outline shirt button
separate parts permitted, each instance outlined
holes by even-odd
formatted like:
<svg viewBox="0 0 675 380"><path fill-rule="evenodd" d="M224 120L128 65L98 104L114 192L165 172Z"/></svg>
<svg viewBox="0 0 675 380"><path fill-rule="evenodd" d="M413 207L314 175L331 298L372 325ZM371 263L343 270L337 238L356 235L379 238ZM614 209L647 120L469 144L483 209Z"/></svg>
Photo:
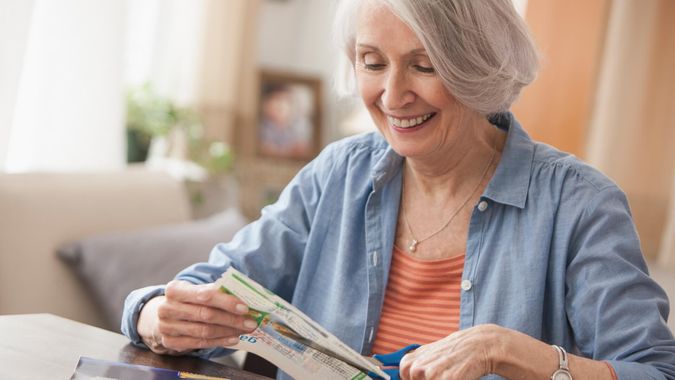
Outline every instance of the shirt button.
<svg viewBox="0 0 675 380"><path fill-rule="evenodd" d="M465 291L467 291L471 289L472 287L472 282L469 280L463 280L461 283L461 288Z"/></svg>
<svg viewBox="0 0 675 380"><path fill-rule="evenodd" d="M483 200L478 205L478 210L482 212L484 211L488 208L488 204L487 202Z"/></svg>

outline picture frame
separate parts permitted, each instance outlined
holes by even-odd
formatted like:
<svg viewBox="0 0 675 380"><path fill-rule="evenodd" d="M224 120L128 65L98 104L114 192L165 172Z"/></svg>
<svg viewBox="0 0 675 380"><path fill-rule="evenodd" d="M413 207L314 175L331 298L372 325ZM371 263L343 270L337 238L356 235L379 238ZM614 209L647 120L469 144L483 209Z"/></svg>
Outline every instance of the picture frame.
<svg viewBox="0 0 675 380"><path fill-rule="evenodd" d="M322 115L321 104L321 78L292 73L266 70L260 70L260 79L257 115L257 152L260 156L269 158L308 161L318 154L320 147L320 139Z"/></svg>

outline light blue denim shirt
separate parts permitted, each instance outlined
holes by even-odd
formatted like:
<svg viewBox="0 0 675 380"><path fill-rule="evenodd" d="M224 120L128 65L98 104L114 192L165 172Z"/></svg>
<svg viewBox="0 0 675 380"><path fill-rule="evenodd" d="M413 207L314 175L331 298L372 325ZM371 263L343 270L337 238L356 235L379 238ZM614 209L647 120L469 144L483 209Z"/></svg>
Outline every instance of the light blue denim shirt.
<svg viewBox="0 0 675 380"><path fill-rule="evenodd" d="M463 274L464 288L461 294L460 329L490 322L516 330L586 357L609 361L620 379L675 379L675 339L666 324L669 307L665 292L649 278L625 195L611 180L572 156L531 140L511 114L502 114L492 122L508 132L505 148L495 173L471 215ZM401 191L403 161L379 134L371 133L334 142L300 172L283 191L278 202L263 209L260 219L243 228L231 241L214 247L207 263L196 264L179 273L177 278L195 283L213 282L231 265L291 302L357 351L369 355L376 334L390 266ZM164 292L162 286L139 289L128 296L121 330L136 344L142 344L135 328L140 308L149 299ZM200 353L206 356L227 352L221 349Z"/></svg>

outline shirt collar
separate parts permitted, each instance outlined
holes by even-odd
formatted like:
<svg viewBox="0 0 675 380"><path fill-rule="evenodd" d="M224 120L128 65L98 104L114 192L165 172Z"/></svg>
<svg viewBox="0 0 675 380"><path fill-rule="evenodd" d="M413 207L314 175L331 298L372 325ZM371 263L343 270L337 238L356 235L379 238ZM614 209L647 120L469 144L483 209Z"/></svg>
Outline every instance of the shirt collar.
<svg viewBox="0 0 675 380"><path fill-rule="evenodd" d="M524 208L530 183L531 169L534 156L534 143L510 112L493 115L489 121L501 129L507 131L507 139L502 153L501 160L490 182L482 195L496 202L506 204L520 208ZM376 162L371 173L374 189L380 188L399 172L403 159L387 144L386 150L382 157Z"/></svg>
<svg viewBox="0 0 675 380"><path fill-rule="evenodd" d="M500 162L490 182L482 195L496 202L506 204L520 208L524 208L528 192L534 155L534 143L511 113L507 112L490 117L490 121L499 128L507 131L507 137Z"/></svg>
<svg viewBox="0 0 675 380"><path fill-rule="evenodd" d="M398 174L402 166L403 158L394 151L389 144L386 144L385 152L379 160L375 164L371 172L371 175L374 191L380 188L390 181L394 176Z"/></svg>

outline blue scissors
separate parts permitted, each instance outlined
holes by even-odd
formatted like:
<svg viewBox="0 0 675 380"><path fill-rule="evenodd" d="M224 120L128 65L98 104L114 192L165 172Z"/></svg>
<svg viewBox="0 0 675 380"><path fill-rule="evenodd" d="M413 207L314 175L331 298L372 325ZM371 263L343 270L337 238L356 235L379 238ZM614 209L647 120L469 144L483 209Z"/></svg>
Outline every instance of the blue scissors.
<svg viewBox="0 0 675 380"><path fill-rule="evenodd" d="M282 335L305 346L310 347L329 356L334 357L368 374L371 379L382 379L380 376L370 371L363 366L335 352L317 344L310 340L303 337L289 326L282 323L277 323L276 331ZM421 345L417 344L412 344L397 351L387 354L376 354L371 358L367 358L390 376L390 380L399 380L399 368L400 362L404 355L413 350L417 349Z"/></svg>
<svg viewBox="0 0 675 380"><path fill-rule="evenodd" d="M382 370L389 375L391 380L399 380L399 366L402 359L407 353L416 349L421 346L418 344L412 344L397 351L387 354L375 354L373 357L381 363ZM368 376L374 379L381 379L381 377L369 371Z"/></svg>

